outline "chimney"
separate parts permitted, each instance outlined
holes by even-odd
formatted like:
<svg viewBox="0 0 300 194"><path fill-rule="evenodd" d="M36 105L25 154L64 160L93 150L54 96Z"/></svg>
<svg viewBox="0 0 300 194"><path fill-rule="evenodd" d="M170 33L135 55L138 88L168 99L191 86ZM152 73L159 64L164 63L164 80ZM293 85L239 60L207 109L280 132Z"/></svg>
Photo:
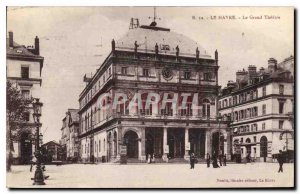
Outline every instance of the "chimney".
<svg viewBox="0 0 300 194"><path fill-rule="evenodd" d="M273 72L277 70L277 60L273 58L270 58L268 61L268 67L269 71Z"/></svg>
<svg viewBox="0 0 300 194"><path fill-rule="evenodd" d="M248 69L249 76L253 76L256 75L256 70L257 70L256 66L252 65L250 65L249 64Z"/></svg>
<svg viewBox="0 0 300 194"><path fill-rule="evenodd" d="M248 79L248 72L243 69L242 71L237 71L236 74L236 82L239 83L243 81L249 80Z"/></svg>
<svg viewBox="0 0 300 194"><path fill-rule="evenodd" d="M35 40L35 53L36 55L40 55L39 41L39 39L36 35Z"/></svg>
<svg viewBox="0 0 300 194"><path fill-rule="evenodd" d="M9 47L13 47L13 32L11 31L9 31Z"/></svg>
<svg viewBox="0 0 300 194"><path fill-rule="evenodd" d="M259 71L261 75L263 73L264 73L265 70L262 66Z"/></svg>

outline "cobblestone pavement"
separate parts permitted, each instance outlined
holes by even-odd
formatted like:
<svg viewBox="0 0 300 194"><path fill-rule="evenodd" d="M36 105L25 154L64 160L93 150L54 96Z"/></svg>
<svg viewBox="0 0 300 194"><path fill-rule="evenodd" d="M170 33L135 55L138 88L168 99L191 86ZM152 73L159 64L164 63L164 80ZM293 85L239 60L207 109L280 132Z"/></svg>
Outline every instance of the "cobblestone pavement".
<svg viewBox="0 0 300 194"><path fill-rule="evenodd" d="M228 166L215 169L213 168L207 168L205 164L196 164L195 169L190 169L188 164L129 164L125 165L113 164L74 164L58 166L50 165L46 167L46 175L50 176L49 180L45 180L46 185L42 186L32 186L32 179L34 172L29 172L30 166L12 166L13 171L7 174L7 187L28 187L37 188L39 187L46 188L50 187L55 188L76 188L80 187L87 188L151 188L182 188L186 187L191 188L233 187L287 187L293 186L294 178L294 168L293 164L284 164L284 173L278 173L278 163L253 163L251 164L229 164Z"/></svg>

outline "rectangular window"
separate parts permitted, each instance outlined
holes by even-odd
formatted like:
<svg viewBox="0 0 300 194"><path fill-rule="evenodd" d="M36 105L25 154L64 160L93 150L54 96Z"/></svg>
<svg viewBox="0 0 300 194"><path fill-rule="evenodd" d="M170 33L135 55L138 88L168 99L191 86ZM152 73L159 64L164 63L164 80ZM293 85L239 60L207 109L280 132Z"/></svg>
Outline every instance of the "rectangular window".
<svg viewBox="0 0 300 194"><path fill-rule="evenodd" d="M284 112L284 102L279 102L279 114L283 114Z"/></svg>
<svg viewBox="0 0 300 194"><path fill-rule="evenodd" d="M29 99L30 97L30 90L21 90L21 92L22 96L26 99Z"/></svg>
<svg viewBox="0 0 300 194"><path fill-rule="evenodd" d="M265 130L265 123L262 123L262 130Z"/></svg>
<svg viewBox="0 0 300 194"><path fill-rule="evenodd" d="M254 136L253 139L254 142L256 142L256 136Z"/></svg>
<svg viewBox="0 0 300 194"><path fill-rule="evenodd" d="M30 120L30 113L29 112L25 112L24 111L23 116L24 121L29 122Z"/></svg>
<svg viewBox="0 0 300 194"><path fill-rule="evenodd" d="M109 69L109 75L111 75L111 66Z"/></svg>
<svg viewBox="0 0 300 194"><path fill-rule="evenodd" d="M266 113L266 104L263 104L262 107L262 115L265 115Z"/></svg>
<svg viewBox="0 0 300 194"><path fill-rule="evenodd" d="M189 80L191 77L191 72L187 71L188 72L184 72L184 78L185 80Z"/></svg>
<svg viewBox="0 0 300 194"><path fill-rule="evenodd" d="M121 74L123 75L127 75L127 67L122 67L121 70Z"/></svg>
<svg viewBox="0 0 300 194"><path fill-rule="evenodd" d="M21 68L21 78L28 79L29 77L29 67L23 66Z"/></svg>
<svg viewBox="0 0 300 194"><path fill-rule="evenodd" d="M284 121L283 120L279 120L279 129L283 129L283 125Z"/></svg>
<svg viewBox="0 0 300 194"><path fill-rule="evenodd" d="M204 80L207 81L211 79L211 74L209 73L204 73Z"/></svg>
<svg viewBox="0 0 300 194"><path fill-rule="evenodd" d="M149 69L143 69L143 76L148 77L149 77Z"/></svg>
<svg viewBox="0 0 300 194"><path fill-rule="evenodd" d="M284 85L279 85L279 94L282 95L284 94Z"/></svg>
<svg viewBox="0 0 300 194"><path fill-rule="evenodd" d="M266 87L263 87L262 90L262 96L266 96Z"/></svg>
<svg viewBox="0 0 300 194"><path fill-rule="evenodd" d="M105 83L105 79L106 81L105 76L105 75L103 75L103 83Z"/></svg>

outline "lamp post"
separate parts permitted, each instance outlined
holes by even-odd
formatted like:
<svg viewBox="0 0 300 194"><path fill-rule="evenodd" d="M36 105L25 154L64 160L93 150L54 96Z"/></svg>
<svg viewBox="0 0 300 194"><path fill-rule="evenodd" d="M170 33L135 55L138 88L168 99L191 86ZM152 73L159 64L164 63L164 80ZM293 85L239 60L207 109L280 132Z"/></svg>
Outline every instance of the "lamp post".
<svg viewBox="0 0 300 194"><path fill-rule="evenodd" d="M41 162L42 156L40 148L40 134L39 132L40 124L41 108L43 104L41 102L40 103L38 98L35 98L33 104L32 102L33 108L33 112L34 110L33 117L36 124L37 129L36 130L36 149L35 156L37 159L36 166L36 170L34 176L34 181L33 185L45 185L43 173L41 167Z"/></svg>

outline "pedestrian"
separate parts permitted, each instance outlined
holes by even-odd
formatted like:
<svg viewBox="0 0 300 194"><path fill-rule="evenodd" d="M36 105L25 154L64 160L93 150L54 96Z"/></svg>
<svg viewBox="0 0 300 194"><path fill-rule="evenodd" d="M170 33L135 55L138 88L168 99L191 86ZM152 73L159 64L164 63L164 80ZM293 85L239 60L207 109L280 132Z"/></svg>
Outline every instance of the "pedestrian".
<svg viewBox="0 0 300 194"><path fill-rule="evenodd" d="M222 154L219 154L219 161L221 167L222 165Z"/></svg>
<svg viewBox="0 0 300 194"><path fill-rule="evenodd" d="M213 168L220 168L219 164L218 166L218 160L217 162L218 158L218 157L216 153L214 154L213 155Z"/></svg>
<svg viewBox="0 0 300 194"><path fill-rule="evenodd" d="M151 157L149 153L148 155L148 161L147 161L149 165L151 162Z"/></svg>
<svg viewBox="0 0 300 194"><path fill-rule="evenodd" d="M278 173L281 172L283 172L283 164L284 160L283 157L282 150L279 150L279 154L278 155L277 160L279 164L279 168Z"/></svg>
<svg viewBox="0 0 300 194"><path fill-rule="evenodd" d="M190 167L191 165L190 169L194 169L195 162L195 158L194 153L191 153L190 158Z"/></svg>
<svg viewBox="0 0 300 194"><path fill-rule="evenodd" d="M210 166L210 155L211 154L207 153L207 157L206 160L207 164L207 168L211 167Z"/></svg>
<svg viewBox="0 0 300 194"><path fill-rule="evenodd" d="M153 153L152 158L152 163L155 163L155 155Z"/></svg>
<svg viewBox="0 0 300 194"><path fill-rule="evenodd" d="M227 158L225 157L227 157L225 153L224 158L224 166L226 166Z"/></svg>
<svg viewBox="0 0 300 194"><path fill-rule="evenodd" d="M37 160L35 156L32 156L32 158L30 162L31 166L30 167L30 172L32 172L32 169L35 164L36 164Z"/></svg>

